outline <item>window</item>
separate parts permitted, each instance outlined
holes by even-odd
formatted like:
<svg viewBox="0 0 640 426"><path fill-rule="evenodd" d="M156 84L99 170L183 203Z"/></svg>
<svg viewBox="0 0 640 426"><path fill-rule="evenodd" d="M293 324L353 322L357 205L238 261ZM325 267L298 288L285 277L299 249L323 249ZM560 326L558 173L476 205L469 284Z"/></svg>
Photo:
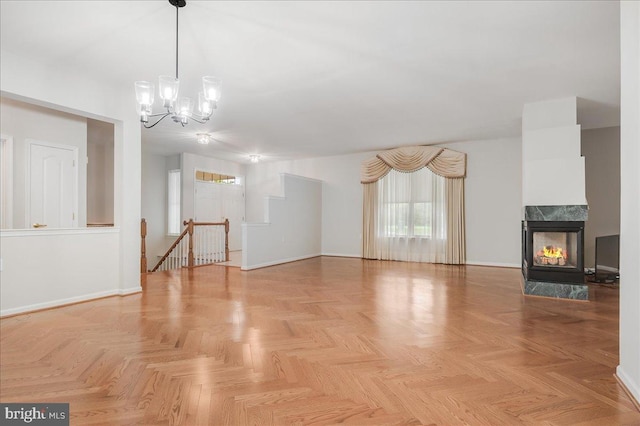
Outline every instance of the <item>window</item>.
<svg viewBox="0 0 640 426"><path fill-rule="evenodd" d="M168 213L167 211L168 224L167 233L170 235L179 235L181 231L180 212L181 185L180 170L170 170L168 174L168 196L167 200L168 202Z"/></svg>
<svg viewBox="0 0 640 426"><path fill-rule="evenodd" d="M226 175L217 173L213 173L196 170L196 180L199 181L217 183L241 185L240 177Z"/></svg>
<svg viewBox="0 0 640 426"><path fill-rule="evenodd" d="M380 236L387 237L444 238L444 227L439 227L439 232L434 232L434 223L442 223L444 219L444 210L442 209L444 189L444 179L424 168L412 173L404 173L393 170L386 176L380 180L379 191L380 209Z"/></svg>
<svg viewBox="0 0 640 426"><path fill-rule="evenodd" d="M416 236L431 238L432 234L432 228L431 224L432 210L432 202L413 202L413 235Z"/></svg>
<svg viewBox="0 0 640 426"><path fill-rule="evenodd" d="M363 186L363 257L369 259L458 264L465 264L464 199L464 178L466 174L466 154L445 148L426 146L411 146L398 148L382 152L362 162L361 179Z"/></svg>

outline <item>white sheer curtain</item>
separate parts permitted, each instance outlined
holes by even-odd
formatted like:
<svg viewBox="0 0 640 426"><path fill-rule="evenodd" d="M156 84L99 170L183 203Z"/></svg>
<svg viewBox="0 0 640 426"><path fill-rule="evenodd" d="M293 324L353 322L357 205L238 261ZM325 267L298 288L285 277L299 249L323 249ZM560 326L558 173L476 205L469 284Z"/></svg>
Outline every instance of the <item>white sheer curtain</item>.
<svg viewBox="0 0 640 426"><path fill-rule="evenodd" d="M409 174L391 169L388 174L377 182L378 192L376 223L375 257L379 259L421 262L442 263L446 262L446 251L447 223L445 178L437 175L425 167Z"/></svg>

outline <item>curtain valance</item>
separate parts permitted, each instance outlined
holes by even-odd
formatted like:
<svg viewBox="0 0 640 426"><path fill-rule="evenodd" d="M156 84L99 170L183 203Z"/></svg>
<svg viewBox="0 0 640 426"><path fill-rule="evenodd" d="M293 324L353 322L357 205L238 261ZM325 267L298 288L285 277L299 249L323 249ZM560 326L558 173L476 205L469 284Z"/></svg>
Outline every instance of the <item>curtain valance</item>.
<svg viewBox="0 0 640 426"><path fill-rule="evenodd" d="M404 172L413 172L427 166L432 172L440 176L448 178L464 178L466 175L466 154L440 147L430 146L411 146L397 148L381 152L373 158L364 161L361 168L361 183L365 184L375 182L383 177L392 169Z"/></svg>

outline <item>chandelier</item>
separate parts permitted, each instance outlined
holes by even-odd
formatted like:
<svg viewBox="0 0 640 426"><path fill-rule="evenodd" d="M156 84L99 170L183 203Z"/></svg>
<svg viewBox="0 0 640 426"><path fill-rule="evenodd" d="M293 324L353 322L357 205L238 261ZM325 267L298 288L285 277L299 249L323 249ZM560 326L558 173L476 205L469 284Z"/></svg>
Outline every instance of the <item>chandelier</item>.
<svg viewBox="0 0 640 426"><path fill-rule="evenodd" d="M170 4L176 7L176 54L175 77L163 75L159 76L159 95L163 102L164 112L153 114L152 109L155 89L153 83L146 81L139 81L135 82L136 99L139 107L140 120L145 128L152 128L169 115L175 123L180 123L183 127L191 120L203 124L208 121L217 107L217 103L220 97L220 80L212 76L203 76L202 81L203 91L198 94L198 114L193 113L194 105L189 97L178 97L179 82L178 75L178 22L179 8L186 6L186 0L169 0ZM149 125L149 119L153 119L153 123Z"/></svg>

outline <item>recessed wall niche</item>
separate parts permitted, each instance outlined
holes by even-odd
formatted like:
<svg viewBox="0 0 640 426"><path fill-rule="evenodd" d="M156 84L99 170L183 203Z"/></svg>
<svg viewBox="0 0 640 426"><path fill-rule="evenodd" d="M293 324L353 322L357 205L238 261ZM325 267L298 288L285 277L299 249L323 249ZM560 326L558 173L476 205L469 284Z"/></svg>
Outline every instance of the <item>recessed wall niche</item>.
<svg viewBox="0 0 640 426"><path fill-rule="evenodd" d="M10 197L2 197L3 227L11 229L56 228L81 228L89 226L113 226L114 210L114 124L5 97L0 97L0 132L4 144L11 145L10 149L4 150L1 164L2 188L3 195L10 193ZM53 199L57 204L52 209L49 204ZM48 197L37 195L41 192Z"/></svg>

